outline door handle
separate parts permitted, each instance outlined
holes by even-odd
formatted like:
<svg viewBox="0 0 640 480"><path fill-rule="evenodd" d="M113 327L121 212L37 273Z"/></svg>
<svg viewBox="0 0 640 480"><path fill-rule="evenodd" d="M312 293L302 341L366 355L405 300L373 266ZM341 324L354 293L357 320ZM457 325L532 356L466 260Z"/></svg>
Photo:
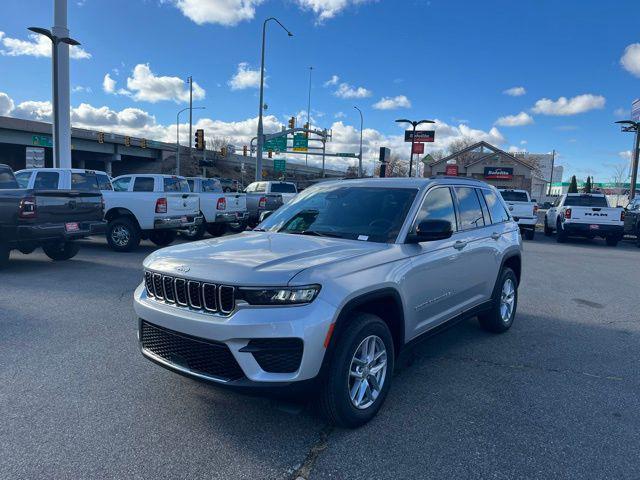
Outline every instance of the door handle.
<svg viewBox="0 0 640 480"><path fill-rule="evenodd" d="M455 248L459 250L461 250L466 247L468 242L466 241L456 241L453 246Z"/></svg>
<svg viewBox="0 0 640 480"><path fill-rule="evenodd" d="M498 240L501 236L501 234L497 232L493 232L491 235L491 238L495 240Z"/></svg>

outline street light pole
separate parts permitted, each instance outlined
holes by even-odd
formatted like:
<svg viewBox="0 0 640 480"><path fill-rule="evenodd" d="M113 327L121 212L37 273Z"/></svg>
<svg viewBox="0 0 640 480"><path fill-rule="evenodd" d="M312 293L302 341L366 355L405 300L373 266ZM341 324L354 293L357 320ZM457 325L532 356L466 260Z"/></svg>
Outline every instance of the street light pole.
<svg viewBox="0 0 640 480"><path fill-rule="evenodd" d="M262 161L264 138L263 120L264 98L265 45L266 43L266 26L269 21L275 21L286 31L289 37L294 36L281 22L274 17L270 17L265 20L263 24L262 35L261 61L260 78L259 109L257 132L256 163L256 172L255 177L256 181L260 181L262 178Z"/></svg>
<svg viewBox="0 0 640 480"><path fill-rule="evenodd" d="M360 124L360 139L359 156L358 177L361 178L363 177L363 114L360 108L353 106L359 112L361 121Z"/></svg>
<svg viewBox="0 0 640 480"><path fill-rule="evenodd" d="M409 170L409 177L412 177L412 171L414 150L415 138L416 127L421 124L428 123L432 124L436 122L432 120L426 120L414 121L406 119L398 119L395 123L407 123L412 125L411 151Z"/></svg>
<svg viewBox="0 0 640 480"><path fill-rule="evenodd" d="M60 74L58 48L60 44L72 45L76 46L81 44L78 41L68 37L59 37L55 35L48 29L37 27L29 27L28 30L46 37L52 42L52 124L53 150L53 166L58 167L71 168L71 136L68 97L65 106L61 104L60 92L61 88L59 74ZM66 122L63 118L62 112L66 112ZM68 79L67 81L67 91L68 89Z"/></svg>
<svg viewBox="0 0 640 480"><path fill-rule="evenodd" d="M313 68L311 65L309 68L309 83L308 98L307 119L307 124L310 129L310 115L311 99L312 77L312 72ZM305 165L308 166L308 153L306 153L305 156Z"/></svg>
<svg viewBox="0 0 640 480"><path fill-rule="evenodd" d="M622 130L626 132L635 131L634 148L632 155L631 175L630 194L630 201L634 199L636 195L636 187L640 150L640 122L637 122L629 120L615 122L622 125Z"/></svg>
<svg viewBox="0 0 640 480"><path fill-rule="evenodd" d="M205 107L194 107L190 106L182 109L177 113L176 120L176 175L180 175L180 169L181 165L180 158L180 150L179 129L179 125L180 127L179 120L180 114L189 109L191 114L193 109L198 109L202 110L207 108ZM190 134L189 132L190 140L190 147L189 151L191 156L191 122L190 124Z"/></svg>
<svg viewBox="0 0 640 480"><path fill-rule="evenodd" d="M189 158L192 158L192 130L193 110L192 100L193 96L193 83L192 76L188 76L188 81L190 85L189 114Z"/></svg>

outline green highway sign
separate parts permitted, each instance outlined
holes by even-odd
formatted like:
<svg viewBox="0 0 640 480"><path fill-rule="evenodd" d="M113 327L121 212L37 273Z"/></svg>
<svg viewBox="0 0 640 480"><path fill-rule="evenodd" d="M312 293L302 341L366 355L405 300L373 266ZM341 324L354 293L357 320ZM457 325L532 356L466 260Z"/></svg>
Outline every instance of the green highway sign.
<svg viewBox="0 0 640 480"><path fill-rule="evenodd" d="M281 136L270 139L265 142L264 149L267 150L283 152L287 149L287 136Z"/></svg>
<svg viewBox="0 0 640 480"><path fill-rule="evenodd" d="M308 138L302 133L295 133L293 140L293 152L304 152L308 151Z"/></svg>
<svg viewBox="0 0 640 480"><path fill-rule="evenodd" d="M286 170L286 160L284 159L274 159L273 163L274 167L274 172L279 172L284 173Z"/></svg>
<svg viewBox="0 0 640 480"><path fill-rule="evenodd" d="M356 158L357 156L357 154L353 153L336 153L337 156L345 157Z"/></svg>
<svg viewBox="0 0 640 480"><path fill-rule="evenodd" d="M48 136L34 135L32 137L32 145L36 146L45 147L53 147L52 138Z"/></svg>

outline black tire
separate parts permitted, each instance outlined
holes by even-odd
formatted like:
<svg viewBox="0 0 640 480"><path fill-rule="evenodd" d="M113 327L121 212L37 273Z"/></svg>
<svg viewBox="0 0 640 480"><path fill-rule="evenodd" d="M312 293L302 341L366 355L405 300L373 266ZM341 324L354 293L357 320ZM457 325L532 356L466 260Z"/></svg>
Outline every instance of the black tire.
<svg viewBox="0 0 640 480"><path fill-rule="evenodd" d="M370 314L358 314L353 318L349 320L345 328L335 340L334 348L326 366L326 378L323 379L319 401L320 408L323 414L331 424L348 428L354 428L365 424L375 416L382 405L391 386L394 364L394 349L392 336L387 325L377 316ZM360 409L355 406L350 397L350 383L359 381L350 375L350 371L354 357L359 350L364 340L369 337L374 337L374 342L381 341L386 351L386 372L380 377L382 384L376 397L371 404ZM369 374L367 382L374 381ZM371 397L367 396L367 402L371 401Z"/></svg>
<svg viewBox="0 0 640 480"><path fill-rule="evenodd" d="M227 230L227 224L225 223L214 223L210 224L208 223L206 228L208 233L213 236L216 237L222 236Z"/></svg>
<svg viewBox="0 0 640 480"><path fill-rule="evenodd" d="M611 246L613 247L617 246L619 242L619 238L617 237L611 237L611 236L605 238L606 244L607 246Z"/></svg>
<svg viewBox="0 0 640 480"><path fill-rule="evenodd" d="M106 237L109 245L113 250L120 252L129 252L138 248L141 240L141 233L137 224L134 220L127 217L121 217L110 221L107 227Z"/></svg>
<svg viewBox="0 0 640 480"><path fill-rule="evenodd" d="M1 242L0 243L0 269L4 268L8 265L9 261L10 251L9 247L5 244Z"/></svg>
<svg viewBox="0 0 640 480"><path fill-rule="evenodd" d="M160 247L164 247L170 245L177 237L177 231L173 230L155 230L150 233L149 239L156 245Z"/></svg>
<svg viewBox="0 0 640 480"><path fill-rule="evenodd" d="M566 234L561 227L560 220L557 221L556 231L557 235L556 237L557 243L565 243L567 240L567 236Z"/></svg>
<svg viewBox="0 0 640 480"><path fill-rule="evenodd" d="M544 235L549 237L550 236L553 234L553 230L552 228L548 226L546 217L545 215L544 224Z"/></svg>
<svg viewBox="0 0 640 480"><path fill-rule="evenodd" d="M482 328L493 333L502 333L508 330L512 324L517 311L518 293L518 284L516 275L512 269L505 267L501 273L493 293L492 305L490 309L478 315L479 322ZM502 310L503 304L502 300L506 285L509 280L513 288L512 305L511 311L509 317L504 319Z"/></svg>
<svg viewBox="0 0 640 480"><path fill-rule="evenodd" d="M535 234L535 230L533 229L525 229L524 232L525 239L530 240L534 240Z"/></svg>
<svg viewBox="0 0 640 480"><path fill-rule="evenodd" d="M204 236L206 231L206 226L203 222L201 224L193 226L186 230L181 231L181 236L191 241L201 240Z"/></svg>
<svg viewBox="0 0 640 480"><path fill-rule="evenodd" d="M65 261L70 259L74 257L79 252L80 246L75 242L66 242L62 243L48 244L43 245L42 249L47 256L54 261Z"/></svg>

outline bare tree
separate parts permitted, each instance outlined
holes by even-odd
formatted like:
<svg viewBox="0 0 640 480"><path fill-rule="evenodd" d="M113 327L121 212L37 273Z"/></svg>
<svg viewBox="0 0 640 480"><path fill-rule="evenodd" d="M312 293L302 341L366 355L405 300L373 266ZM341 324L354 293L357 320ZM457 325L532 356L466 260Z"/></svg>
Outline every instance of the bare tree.
<svg viewBox="0 0 640 480"><path fill-rule="evenodd" d="M610 166L612 170L611 183L613 183L618 191L616 197L616 208L619 204L619 199L624 189L626 182L630 175L630 170L628 162L621 162Z"/></svg>
<svg viewBox="0 0 640 480"><path fill-rule="evenodd" d="M409 167L409 163L405 160L401 160L399 155L393 153L387 163L385 177L404 177L408 176ZM375 169L375 176L379 176L380 172L380 165L378 164Z"/></svg>
<svg viewBox="0 0 640 480"><path fill-rule="evenodd" d="M471 146L477 142L469 137L463 137L453 141L448 147L447 150L448 155L452 155L457 153ZM472 152L466 152L457 156L458 164L462 165L466 165L470 160L477 158Z"/></svg>

